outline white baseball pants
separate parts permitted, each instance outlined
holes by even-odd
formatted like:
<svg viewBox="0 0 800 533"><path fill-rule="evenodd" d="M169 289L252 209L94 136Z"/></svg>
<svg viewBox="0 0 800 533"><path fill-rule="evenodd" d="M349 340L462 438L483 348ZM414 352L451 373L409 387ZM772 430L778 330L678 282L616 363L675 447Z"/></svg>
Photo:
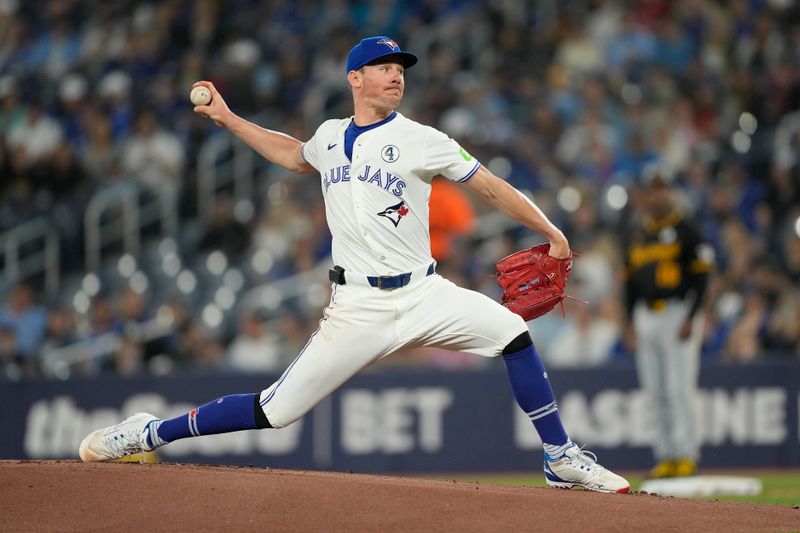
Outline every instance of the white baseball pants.
<svg viewBox="0 0 800 533"><path fill-rule="evenodd" d="M284 427L297 420L361 369L401 348L436 347L467 352L487 357L498 356L513 339L528 330L523 319L483 294L459 287L438 275L434 274L401 288L390 290L351 285L334 285L330 304L325 308L319 329L313 334L304 348L279 379L260 394L260 403L272 427Z"/></svg>
<svg viewBox="0 0 800 533"><path fill-rule="evenodd" d="M697 460L699 456L699 445L696 424L695 404L699 373L699 355L702 339L703 319L699 312L694 318L690 337L685 340L679 338L679 331L690 310L690 302L683 300L668 300L663 310L652 310L642 301L634 309L634 324L637 345L636 364L639 381L651 403L655 420L655 432L654 453L657 461L685 458Z"/></svg>

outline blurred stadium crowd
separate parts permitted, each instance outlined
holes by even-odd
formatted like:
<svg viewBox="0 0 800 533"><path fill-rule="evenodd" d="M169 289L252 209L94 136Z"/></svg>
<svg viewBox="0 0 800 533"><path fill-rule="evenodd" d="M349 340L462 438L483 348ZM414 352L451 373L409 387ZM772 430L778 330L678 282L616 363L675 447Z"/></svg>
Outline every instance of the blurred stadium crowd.
<svg viewBox="0 0 800 533"><path fill-rule="evenodd" d="M566 320L555 312L530 324L545 361L552 367L630 362L622 338L620 228L638 209L641 173L653 164L673 175L684 208L694 215L716 251L718 264L710 288L703 355L708 362L800 357L800 9L790 0L638 0L624 1L330 0L105 2L0 0L0 233L43 216L59 231L61 281L56 291L45 294L40 278L4 282L0 319L0 360L5 377L173 371L280 370L300 350L327 300L326 275L330 242L316 176L294 176L262 161L251 169L256 182L249 196L223 189L208 212L198 206L199 161L210 139L228 135L193 113L187 95L194 80L212 79L233 111L305 140L323 119L352 113L343 67L348 48L364 36L386 33L423 58L419 66L407 73L403 114L446 131L497 174L533 196L580 252L570 291L589 305L569 304ZM459 188L437 182L432 199L432 237L440 272L462 285L497 296L491 274L497 258L540 239L499 219ZM178 232L172 236L144 227L142 249L130 255L122 245L105 250L100 268L86 269L84 213L93 196L132 184L159 197L177 198ZM445 367L493 364L477 358L428 350L397 357L393 364L431 363Z"/></svg>

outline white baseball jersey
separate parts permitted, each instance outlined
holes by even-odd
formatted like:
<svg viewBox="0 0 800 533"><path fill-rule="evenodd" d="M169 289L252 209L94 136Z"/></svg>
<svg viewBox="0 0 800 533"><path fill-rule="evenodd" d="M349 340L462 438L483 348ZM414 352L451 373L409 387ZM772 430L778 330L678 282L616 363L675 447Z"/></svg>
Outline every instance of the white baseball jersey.
<svg viewBox="0 0 800 533"><path fill-rule="evenodd" d="M351 122L351 118L328 120L322 124L311 139L302 146L302 154L305 160L320 172L322 189L325 200L327 221L333 237L333 262L347 270L374 275L392 275L409 271L431 263L428 203L432 177L441 175L453 181L467 181L481 165L452 139L434 128L417 123L396 112L387 121L359 135L353 146L351 163L345 153L345 132Z"/></svg>

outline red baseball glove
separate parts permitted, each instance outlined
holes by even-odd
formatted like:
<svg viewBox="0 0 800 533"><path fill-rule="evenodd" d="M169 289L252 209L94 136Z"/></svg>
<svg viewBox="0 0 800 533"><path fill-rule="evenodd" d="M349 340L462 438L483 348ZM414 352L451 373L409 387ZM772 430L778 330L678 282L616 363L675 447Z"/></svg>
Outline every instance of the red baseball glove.
<svg viewBox="0 0 800 533"><path fill-rule="evenodd" d="M564 295L566 283L572 269L573 253L562 259L557 259L548 255L550 247L549 243L541 243L529 249L513 253L497 262L497 283L503 289L502 303L513 312L521 316L527 321L534 319L552 310L556 305L561 304L564 313L563 300L568 297Z"/></svg>

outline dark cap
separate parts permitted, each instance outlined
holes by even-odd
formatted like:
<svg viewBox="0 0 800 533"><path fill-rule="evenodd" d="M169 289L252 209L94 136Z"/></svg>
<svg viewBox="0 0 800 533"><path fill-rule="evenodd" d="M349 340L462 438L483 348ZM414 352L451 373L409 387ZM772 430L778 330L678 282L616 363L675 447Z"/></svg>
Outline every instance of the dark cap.
<svg viewBox="0 0 800 533"><path fill-rule="evenodd" d="M642 171L640 181L646 187L668 187L672 185L674 180L674 174L669 168L662 164L654 163L646 166Z"/></svg>
<svg viewBox="0 0 800 533"><path fill-rule="evenodd" d="M398 44L393 40L386 36L376 36L361 40L359 44L355 45L348 54L346 69L347 74L353 70L357 70L379 58L386 56L397 56L403 64L404 68L408 68L414 65L418 62L417 56L411 53L402 51Z"/></svg>

